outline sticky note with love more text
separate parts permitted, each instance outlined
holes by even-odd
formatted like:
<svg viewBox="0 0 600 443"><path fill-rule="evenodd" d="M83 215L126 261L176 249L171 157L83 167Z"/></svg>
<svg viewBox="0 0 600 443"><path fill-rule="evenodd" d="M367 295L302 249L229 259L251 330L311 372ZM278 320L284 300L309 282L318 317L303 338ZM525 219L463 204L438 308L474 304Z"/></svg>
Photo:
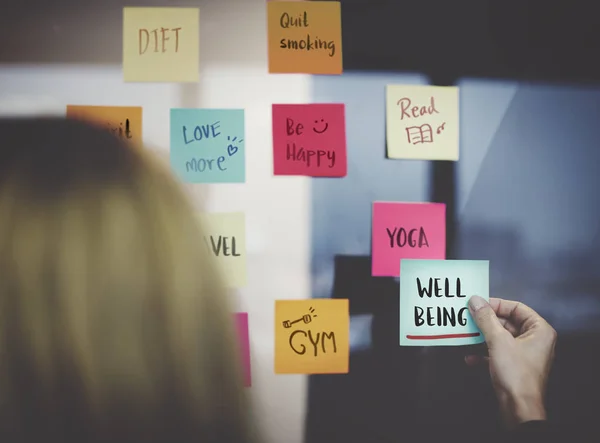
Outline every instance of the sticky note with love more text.
<svg viewBox="0 0 600 443"><path fill-rule="evenodd" d="M451 346L477 344L483 342L484 338L468 311L468 300L475 294L489 301L489 262L482 260L409 260L401 260L400 295L400 346Z"/></svg>
<svg viewBox="0 0 600 443"><path fill-rule="evenodd" d="M345 121L345 106L341 104L273 104L272 109L274 175L298 175L318 177L344 177L347 173L347 155Z"/></svg>
<svg viewBox="0 0 600 443"><path fill-rule="evenodd" d="M171 109L170 118L170 160L172 168L184 182L195 183L245 183L245 175L244 110L238 109Z"/></svg>
<svg viewBox="0 0 600 443"><path fill-rule="evenodd" d="M238 336L238 344L240 352L240 357L242 365L244 381L244 387L251 387L251 366L250 347L249 334L248 313L236 313L235 318L236 328Z"/></svg>
<svg viewBox="0 0 600 443"><path fill-rule="evenodd" d="M199 8L159 7L124 7L123 12L123 68L124 82L197 82L199 78Z"/></svg>
<svg viewBox="0 0 600 443"><path fill-rule="evenodd" d="M306 300L279 300L275 302L275 373L304 374L349 373L349 301L345 299L308 299Z"/></svg>
<svg viewBox="0 0 600 443"><path fill-rule="evenodd" d="M387 153L389 158L400 159L446 160L458 161L459 157L459 91L457 87L430 86L420 85L388 85L386 93L386 117Z"/></svg>
<svg viewBox="0 0 600 443"><path fill-rule="evenodd" d="M124 140L138 146L142 146L142 108L130 106L96 106L74 105L67 105L66 110L66 118L82 120L97 125Z"/></svg>
<svg viewBox="0 0 600 443"><path fill-rule="evenodd" d="M399 264L401 259L444 259L446 252L446 204L436 203L374 202L372 210L372 276L398 277L401 271Z"/></svg>
<svg viewBox="0 0 600 443"><path fill-rule="evenodd" d="M269 73L342 74L342 44L341 21L341 6L339 1L272 1L267 3Z"/></svg>

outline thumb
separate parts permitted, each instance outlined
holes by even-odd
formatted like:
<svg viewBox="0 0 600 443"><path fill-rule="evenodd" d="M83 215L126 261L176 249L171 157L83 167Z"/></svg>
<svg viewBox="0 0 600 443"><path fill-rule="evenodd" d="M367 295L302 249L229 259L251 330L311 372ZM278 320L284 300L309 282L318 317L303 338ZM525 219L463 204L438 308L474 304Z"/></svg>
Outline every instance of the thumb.
<svg viewBox="0 0 600 443"><path fill-rule="evenodd" d="M493 309L486 300L479 296L475 295L469 299L469 310L475 322L483 334L486 341L489 347L494 339L503 328Z"/></svg>

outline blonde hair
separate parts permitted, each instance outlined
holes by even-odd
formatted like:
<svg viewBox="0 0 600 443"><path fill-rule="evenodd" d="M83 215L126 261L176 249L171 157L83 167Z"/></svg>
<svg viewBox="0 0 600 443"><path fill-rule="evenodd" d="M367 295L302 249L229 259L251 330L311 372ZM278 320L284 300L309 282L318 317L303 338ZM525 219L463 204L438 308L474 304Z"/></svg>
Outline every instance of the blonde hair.
<svg viewBox="0 0 600 443"><path fill-rule="evenodd" d="M251 434L230 306L219 277L203 246L200 220L171 175L142 150L125 144L103 131L74 121L58 119L2 121L0 130L0 440L16 443L23 441L98 442L249 442Z"/></svg>

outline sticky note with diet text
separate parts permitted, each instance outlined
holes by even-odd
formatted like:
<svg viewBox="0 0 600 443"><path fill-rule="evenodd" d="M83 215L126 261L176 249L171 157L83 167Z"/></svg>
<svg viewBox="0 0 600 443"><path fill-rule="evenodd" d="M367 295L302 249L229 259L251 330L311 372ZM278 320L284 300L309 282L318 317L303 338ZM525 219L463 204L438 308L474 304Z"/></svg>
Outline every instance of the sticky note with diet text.
<svg viewBox="0 0 600 443"><path fill-rule="evenodd" d="M199 78L199 8L159 7L124 7L123 12L123 68L124 82L197 82Z"/></svg>
<svg viewBox="0 0 600 443"><path fill-rule="evenodd" d="M388 85L386 95L386 116L387 150L388 158L401 159L446 160L458 161L459 157L459 92L457 87L428 86L420 85Z"/></svg>
<svg viewBox="0 0 600 443"><path fill-rule="evenodd" d="M399 264L401 259L444 259L446 251L446 204L435 203L374 202L372 210L372 275L396 277L400 275L401 270Z"/></svg>
<svg viewBox="0 0 600 443"><path fill-rule="evenodd" d="M242 287L246 285L247 277L247 271L245 214L241 212L229 213L203 213L199 214L204 232L204 242L209 254L215 258L225 280L226 285L230 287Z"/></svg>
<svg viewBox="0 0 600 443"><path fill-rule="evenodd" d="M245 183L244 111L236 109L171 109L170 120L170 159L172 168L183 181L191 183Z"/></svg>
<svg viewBox="0 0 600 443"><path fill-rule="evenodd" d="M279 300L275 302L275 373L304 374L349 373L349 301L345 299L308 299L306 300Z"/></svg>
<svg viewBox="0 0 600 443"><path fill-rule="evenodd" d="M98 125L122 139L137 145L142 145L142 107L116 106L95 106L67 105L66 114L67 118L83 120Z"/></svg>
<svg viewBox="0 0 600 443"><path fill-rule="evenodd" d="M268 37L269 72L274 73L338 74L342 74L342 44L341 21L341 6L339 1L290 1L286 2L272 1L267 3Z"/></svg>
<svg viewBox="0 0 600 443"><path fill-rule="evenodd" d="M239 347L244 379L244 387L251 387L251 369L250 346L249 336L248 313L235 313L235 320L238 337L238 345Z"/></svg>
<svg viewBox="0 0 600 443"><path fill-rule="evenodd" d="M347 172L346 134L345 127L345 108L343 104L273 104L272 109L274 175L298 175L318 177L344 177Z"/></svg>
<svg viewBox="0 0 600 443"><path fill-rule="evenodd" d="M476 344L485 341L468 310L468 299L475 294L489 301L489 262L481 260L409 260L401 260L400 297L400 346L450 346Z"/></svg>

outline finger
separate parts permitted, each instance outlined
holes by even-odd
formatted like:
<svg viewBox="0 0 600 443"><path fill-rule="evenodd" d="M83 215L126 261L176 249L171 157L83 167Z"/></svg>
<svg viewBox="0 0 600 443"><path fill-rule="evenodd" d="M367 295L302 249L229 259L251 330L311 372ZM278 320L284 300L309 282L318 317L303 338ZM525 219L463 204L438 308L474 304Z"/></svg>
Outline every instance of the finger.
<svg viewBox="0 0 600 443"><path fill-rule="evenodd" d="M499 321L502 326L515 337L516 337L520 334L520 330L508 319L504 318L499 318Z"/></svg>
<svg viewBox="0 0 600 443"><path fill-rule="evenodd" d="M476 366L484 364L487 364L489 361L489 357L485 356L475 355L468 355L466 356L465 357L465 363L469 366Z"/></svg>
<svg viewBox="0 0 600 443"><path fill-rule="evenodd" d="M498 317L508 319L520 331L526 323L533 324L542 317L539 314L531 308L520 302L494 298L490 298L490 304Z"/></svg>
<svg viewBox="0 0 600 443"><path fill-rule="evenodd" d="M488 302L482 298L475 295L470 298L468 304L471 315L479 328L483 334L488 347L492 347L499 335L506 331L500 322L494 310Z"/></svg>

